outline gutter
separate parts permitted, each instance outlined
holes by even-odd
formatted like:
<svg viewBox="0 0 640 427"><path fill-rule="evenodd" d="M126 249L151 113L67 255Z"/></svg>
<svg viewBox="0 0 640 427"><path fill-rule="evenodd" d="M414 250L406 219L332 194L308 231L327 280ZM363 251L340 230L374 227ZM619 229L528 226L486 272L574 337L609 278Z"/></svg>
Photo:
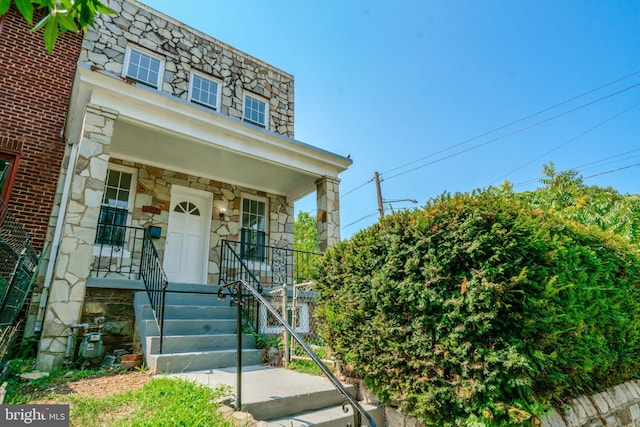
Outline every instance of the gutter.
<svg viewBox="0 0 640 427"><path fill-rule="evenodd" d="M51 284L56 263L65 219L67 206L69 202L72 176L73 177L77 161L79 148L80 143L71 144L71 150L70 154L60 202L59 211L56 223L49 260L45 276L44 288L40 299L34 332L41 332L47 304L49 289Z"/></svg>

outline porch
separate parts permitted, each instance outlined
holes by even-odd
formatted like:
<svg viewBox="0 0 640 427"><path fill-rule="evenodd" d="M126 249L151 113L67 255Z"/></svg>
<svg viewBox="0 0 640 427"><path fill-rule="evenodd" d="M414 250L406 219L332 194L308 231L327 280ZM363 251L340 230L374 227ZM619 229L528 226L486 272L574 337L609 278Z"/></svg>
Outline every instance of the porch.
<svg viewBox="0 0 640 427"><path fill-rule="evenodd" d="M231 280L240 270L237 262L229 263L223 250L223 242L237 253L253 276L264 286L279 286L304 279L301 256L293 251L294 201L316 191L319 251L339 240L339 174L351 164L350 160L208 109L204 109L185 100L140 86L132 86L106 73L79 64L65 134L68 141L68 162L60 180L60 205L53 219L52 261L47 267L44 288L48 293L38 356L38 369L48 370L64 361L68 333L83 315L87 287L100 288L100 280L119 278L129 283L155 275L154 282L162 284L157 265L166 273L168 282L213 285ZM147 248L152 241L154 250Z"/></svg>
<svg viewBox="0 0 640 427"><path fill-rule="evenodd" d="M218 285L229 283L239 279L251 281L256 289L261 289L288 286L309 281L313 266L320 258L322 254L266 245L266 233L244 228L240 231L241 240L222 239L217 247L211 248L213 264L217 272L214 276ZM154 267L154 263L165 264L158 253L154 241L161 238L153 228L132 227L119 225L114 220L98 223L96 242L93 251L93 261L90 276L95 287L101 279L110 279L143 280L151 274L147 269ZM144 261L150 257L155 258L154 262ZM195 282L191 284L207 284ZM108 219L114 217L104 216Z"/></svg>

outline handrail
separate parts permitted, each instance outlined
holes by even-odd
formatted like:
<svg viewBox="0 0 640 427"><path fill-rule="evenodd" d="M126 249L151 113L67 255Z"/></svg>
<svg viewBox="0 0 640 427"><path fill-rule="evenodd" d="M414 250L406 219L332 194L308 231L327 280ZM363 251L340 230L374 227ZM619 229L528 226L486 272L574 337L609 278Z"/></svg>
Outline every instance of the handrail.
<svg viewBox="0 0 640 427"><path fill-rule="evenodd" d="M301 346L337 389L354 409L354 423L356 427L361 425L361 416L365 417L370 427L376 427L376 423L373 419L351 394L347 391L343 385L330 371L313 351L295 331L267 301L262 295L251 286L242 280L238 280L229 284L221 285L218 291L218 298L222 300L229 296L235 299L240 314L241 311L242 301L245 291L247 296L251 296L259 301L269 312L291 335ZM241 353L241 319L239 314L238 319L238 325L239 346L237 350L238 354L237 379L237 397L236 404L238 410L241 406L241 362L242 358ZM343 411L347 413L347 401L343 405ZM228 288L237 288L235 292L231 291L225 292Z"/></svg>
<svg viewBox="0 0 640 427"><path fill-rule="evenodd" d="M160 261L157 251L147 228L144 233L141 261L140 276L142 279L150 301L151 306L159 331L159 351L162 355L164 328L164 319L166 290L168 286L168 279Z"/></svg>

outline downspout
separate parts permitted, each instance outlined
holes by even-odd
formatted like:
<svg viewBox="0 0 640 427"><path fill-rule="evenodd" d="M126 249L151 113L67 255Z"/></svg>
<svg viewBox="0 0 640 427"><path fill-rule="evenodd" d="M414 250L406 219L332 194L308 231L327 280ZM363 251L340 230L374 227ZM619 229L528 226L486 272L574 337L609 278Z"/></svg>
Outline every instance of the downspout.
<svg viewBox="0 0 640 427"><path fill-rule="evenodd" d="M78 156L79 143L71 144L71 150L61 198L58 216L56 222L50 255L45 276L44 287L40 300L36 322L34 329L35 332L41 332L48 299L48 295L56 262L63 228L64 224L67 206L69 202L71 182L75 169Z"/></svg>

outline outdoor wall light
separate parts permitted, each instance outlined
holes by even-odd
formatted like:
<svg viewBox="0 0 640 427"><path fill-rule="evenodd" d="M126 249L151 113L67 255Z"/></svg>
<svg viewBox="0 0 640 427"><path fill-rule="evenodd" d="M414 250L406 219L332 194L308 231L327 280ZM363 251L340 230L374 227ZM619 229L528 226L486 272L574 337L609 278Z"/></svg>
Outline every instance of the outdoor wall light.
<svg viewBox="0 0 640 427"><path fill-rule="evenodd" d="M225 219L225 215L226 211L224 208L220 208L219 211L219 217L222 221L223 220Z"/></svg>

